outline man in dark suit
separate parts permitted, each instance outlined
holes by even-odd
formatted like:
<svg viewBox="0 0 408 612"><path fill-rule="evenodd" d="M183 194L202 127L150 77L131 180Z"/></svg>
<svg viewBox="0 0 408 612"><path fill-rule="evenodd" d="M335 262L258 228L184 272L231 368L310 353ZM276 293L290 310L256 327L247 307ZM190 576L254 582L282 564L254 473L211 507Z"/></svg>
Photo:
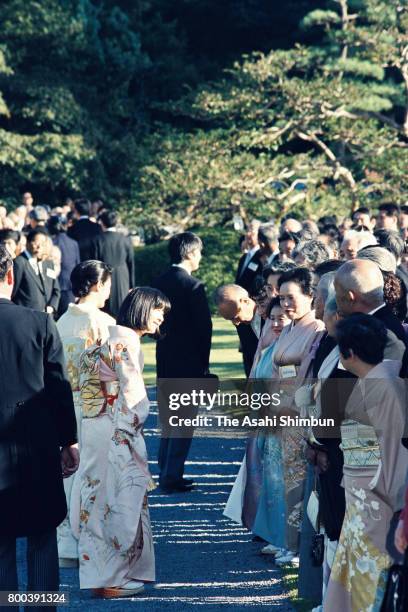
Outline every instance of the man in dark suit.
<svg viewBox="0 0 408 612"><path fill-rule="evenodd" d="M191 275L198 269L201 258L202 243L200 238L191 232L186 232L173 236L169 242L169 252L172 265L167 271L154 281L153 286L161 290L171 301L171 310L166 317L161 329L163 336L157 343L156 355L157 363L157 375L158 379L171 378L204 378L208 373L212 331L211 316L203 284ZM176 438L165 431L168 418L167 406L162 406L160 416L163 428L159 453L160 483L164 491L169 492L188 489L192 483L183 479L184 465L191 443L192 432L184 432L184 438Z"/></svg>
<svg viewBox="0 0 408 612"><path fill-rule="evenodd" d="M68 229L68 236L78 242L80 253L81 261L91 259L91 248L92 240L101 233L101 229L98 224L90 220L89 216L91 207L91 203L88 199L83 198L75 200L73 204L73 218L75 221L73 226Z"/></svg>
<svg viewBox="0 0 408 612"><path fill-rule="evenodd" d="M60 289L53 263L44 259L48 238L48 234L44 228L38 228L30 232L27 237L27 250L17 257L14 262L14 285L12 297L13 302L19 305L53 314L57 312L60 298Z"/></svg>
<svg viewBox="0 0 408 612"><path fill-rule="evenodd" d="M252 297L257 291L257 279L261 277L263 265L261 260L262 256L262 251L259 244L258 235L260 225L259 221L254 220L248 225L245 237L245 242L249 250L240 257L236 275L235 284L243 287ZM249 376L258 342L258 338L250 325L236 326L240 342L240 350L242 352L245 374Z"/></svg>
<svg viewBox="0 0 408 612"><path fill-rule="evenodd" d="M52 215L48 221L47 228L53 240L53 243L60 249L61 255L61 270L58 279L60 287L61 293L57 316L61 316L67 309L69 303L74 302L70 277L72 271L80 262L80 255L78 243L67 235L66 230L66 223L65 218L58 215Z"/></svg>
<svg viewBox="0 0 408 612"><path fill-rule="evenodd" d="M62 345L52 316L13 304L11 300L13 285L13 262L5 247L0 244L0 518L0 591L17 591L16 537L28 537L27 557L28 569L27 591L58 591L59 584L56 528L65 517L67 510L62 478L69 476L77 469L79 461L76 432L76 424L72 393L65 369Z"/></svg>
<svg viewBox="0 0 408 612"><path fill-rule="evenodd" d="M106 311L116 318L122 303L129 291L134 285L134 255L133 246L130 238L122 233L116 231L117 220L117 213L112 210L102 212L98 219L103 231L103 233L96 237L91 244L91 258L104 262L112 267L112 283L110 296L105 306Z"/></svg>

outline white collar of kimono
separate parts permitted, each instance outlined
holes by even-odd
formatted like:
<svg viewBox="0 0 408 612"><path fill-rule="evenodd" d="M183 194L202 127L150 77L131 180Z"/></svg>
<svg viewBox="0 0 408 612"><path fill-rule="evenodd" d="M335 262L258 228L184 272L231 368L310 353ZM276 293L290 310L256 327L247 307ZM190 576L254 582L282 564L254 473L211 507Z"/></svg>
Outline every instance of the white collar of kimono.
<svg viewBox="0 0 408 612"><path fill-rule="evenodd" d="M334 368L339 360L339 350L337 345L332 350L327 356L322 363L318 372L317 377L319 379L323 379L327 378Z"/></svg>

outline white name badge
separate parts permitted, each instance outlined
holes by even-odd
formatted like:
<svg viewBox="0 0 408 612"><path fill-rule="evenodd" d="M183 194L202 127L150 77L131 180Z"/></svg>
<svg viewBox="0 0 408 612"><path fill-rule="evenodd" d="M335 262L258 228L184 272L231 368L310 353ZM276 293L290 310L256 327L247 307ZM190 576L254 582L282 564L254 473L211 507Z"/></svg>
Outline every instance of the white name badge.
<svg viewBox="0 0 408 612"><path fill-rule="evenodd" d="M286 366L281 366L279 369L280 377L284 379L295 377L296 377L297 374L295 365L288 365Z"/></svg>
<svg viewBox="0 0 408 612"><path fill-rule="evenodd" d="M248 269L252 271L256 271L257 270L259 265L253 262L251 262L250 264L249 262Z"/></svg>
<svg viewBox="0 0 408 612"><path fill-rule="evenodd" d="M57 278L55 270L48 268L46 271L46 275L50 278L55 280Z"/></svg>

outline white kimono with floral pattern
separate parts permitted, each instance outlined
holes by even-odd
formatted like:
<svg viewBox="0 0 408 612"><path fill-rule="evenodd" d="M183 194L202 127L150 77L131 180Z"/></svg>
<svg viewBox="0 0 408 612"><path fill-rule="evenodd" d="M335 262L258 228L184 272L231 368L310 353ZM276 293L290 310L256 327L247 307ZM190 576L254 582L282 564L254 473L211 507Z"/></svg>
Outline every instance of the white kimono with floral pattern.
<svg viewBox="0 0 408 612"><path fill-rule="evenodd" d="M105 342L108 336L108 327L115 324L115 320L109 315L98 309L95 305L87 303L80 304L69 304L68 309L57 322L57 326L63 345L69 380L72 388L77 424L79 447L81 447L81 400L79 390L79 360L83 351L97 342ZM72 532L69 516L73 486L77 473L68 478L64 479L64 487L68 510L67 516L57 529L58 553L60 558L78 558L77 541Z"/></svg>
<svg viewBox="0 0 408 612"><path fill-rule="evenodd" d="M87 389L81 389L83 400L82 442L81 462L76 483L79 489L79 508L71 507L71 523L75 529L79 540L80 588L120 587L130 580L145 581L154 581L155 576L153 543L147 504L147 491L151 480L142 429L149 412L149 404L142 376L143 360L139 338L133 330L120 326L111 326L109 330L109 338L100 350L100 366L99 373L104 399L101 410L97 414L98 396L90 397ZM80 371L81 376L89 349L83 355Z"/></svg>

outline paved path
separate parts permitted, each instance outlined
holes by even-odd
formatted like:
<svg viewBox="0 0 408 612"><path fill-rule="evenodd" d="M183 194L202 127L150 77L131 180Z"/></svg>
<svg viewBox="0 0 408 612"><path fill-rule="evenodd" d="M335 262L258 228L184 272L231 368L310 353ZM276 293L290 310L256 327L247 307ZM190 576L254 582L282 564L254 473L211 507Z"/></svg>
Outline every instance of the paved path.
<svg viewBox="0 0 408 612"><path fill-rule="evenodd" d="M145 592L132 600L100 600L92 598L89 591L79 591L78 570L61 570L61 590L70 592L70 603L67 609L100 611L113 610L134 610L136 605L144 612L160 612L165 609L171 612L190 611L198 605L206 612L215 612L231 609L235 612L272 609L281 612L286 612L292 609L282 587L279 571L270 558L259 555L260 544L252 541L251 536L246 530L222 516L222 512L243 455L244 441L235 439L195 438L193 442L185 476L196 479L197 486L193 492L168 495L162 494L159 488L148 495L155 542L157 581L154 585L146 587ZM152 473L157 474L155 459L157 455L158 441L156 426L156 408L154 404L145 431ZM19 557L21 566L24 553L23 545L19 543Z"/></svg>

